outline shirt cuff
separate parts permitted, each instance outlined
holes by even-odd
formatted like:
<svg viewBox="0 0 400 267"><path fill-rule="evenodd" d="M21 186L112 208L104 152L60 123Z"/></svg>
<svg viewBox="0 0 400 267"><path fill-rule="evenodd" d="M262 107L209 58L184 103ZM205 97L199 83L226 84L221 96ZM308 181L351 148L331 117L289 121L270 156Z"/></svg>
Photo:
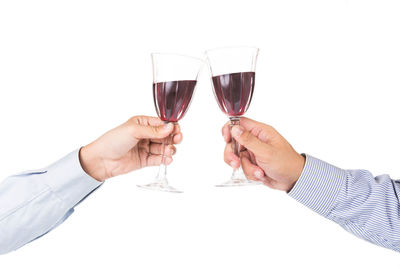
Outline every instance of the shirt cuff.
<svg viewBox="0 0 400 267"><path fill-rule="evenodd" d="M347 175L345 170L341 169L309 155L306 155L306 160L304 168L297 182L288 194L290 196L306 206L324 216L328 216L346 179Z"/></svg>
<svg viewBox="0 0 400 267"><path fill-rule="evenodd" d="M50 187L55 194L69 206L74 206L99 186L103 183L96 180L90 176L82 169L79 158L79 153L80 149L77 149L58 161L46 168L48 174L42 178L46 179L44 182Z"/></svg>

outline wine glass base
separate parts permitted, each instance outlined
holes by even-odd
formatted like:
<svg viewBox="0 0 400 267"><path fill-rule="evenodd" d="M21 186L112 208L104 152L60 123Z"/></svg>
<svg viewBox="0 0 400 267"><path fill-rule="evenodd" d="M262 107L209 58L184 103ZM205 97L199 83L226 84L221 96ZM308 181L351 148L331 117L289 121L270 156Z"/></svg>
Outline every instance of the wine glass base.
<svg viewBox="0 0 400 267"><path fill-rule="evenodd" d="M160 191L174 193L183 193L183 191L178 190L171 186L166 183L162 182L156 182L145 185L137 185L138 187L150 190Z"/></svg>
<svg viewBox="0 0 400 267"><path fill-rule="evenodd" d="M249 180L245 178L241 179L231 179L221 184L215 185L217 187L231 187L242 186L257 185L261 185L262 183L260 182Z"/></svg>

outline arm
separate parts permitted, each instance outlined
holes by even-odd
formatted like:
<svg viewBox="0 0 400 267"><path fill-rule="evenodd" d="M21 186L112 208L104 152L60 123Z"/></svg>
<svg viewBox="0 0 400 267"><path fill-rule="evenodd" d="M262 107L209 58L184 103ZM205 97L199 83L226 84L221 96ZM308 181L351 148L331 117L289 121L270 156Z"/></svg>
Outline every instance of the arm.
<svg viewBox="0 0 400 267"><path fill-rule="evenodd" d="M400 206L398 195L400 192L400 183L391 179L388 175L383 175L375 177L369 172L365 170L344 170L307 155L307 158L304 169L300 177L288 194L296 200L317 212L323 216L337 223L346 230L355 235L372 243L400 252Z"/></svg>
<svg viewBox="0 0 400 267"><path fill-rule="evenodd" d="M93 142L79 150L73 152L46 168L9 177L0 184L0 255L16 249L44 235L66 220L74 212L74 207L78 204L103 183L106 179L148 166L160 165L162 158L162 140L173 133L173 143L177 144L183 139L178 124L175 128L172 124L165 124L157 118L138 116L132 118L125 123L111 130ZM171 164L172 156L175 152L175 146L171 144L165 147L166 163Z"/></svg>
<svg viewBox="0 0 400 267"><path fill-rule="evenodd" d="M29 172L22 174L9 177L0 184L0 255L16 249L50 231L66 220L73 211L75 206L84 198L97 188L101 183L85 173L81 167L79 160L79 150L76 150L65 157L46 168L35 172Z"/></svg>
<svg viewBox="0 0 400 267"><path fill-rule="evenodd" d="M400 183L391 179L386 175L374 177L370 172L363 170L344 170L312 157L308 155L302 156L296 152L290 144L272 127L243 117L240 127L235 126L232 130L232 136L245 148L241 153L241 162L232 152L230 144L231 134L228 127L224 125L223 134L227 145L225 149L225 161L235 168L241 163L247 178L260 181L270 188L286 191L292 197L321 215L341 225L344 229L361 238L378 245L395 250L400 252L400 205L398 195L400 191Z"/></svg>

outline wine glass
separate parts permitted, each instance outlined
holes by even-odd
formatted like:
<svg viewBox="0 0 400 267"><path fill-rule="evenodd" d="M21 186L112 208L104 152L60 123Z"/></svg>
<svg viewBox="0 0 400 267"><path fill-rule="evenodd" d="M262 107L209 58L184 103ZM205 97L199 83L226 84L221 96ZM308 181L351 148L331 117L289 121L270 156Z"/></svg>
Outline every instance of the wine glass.
<svg viewBox="0 0 400 267"><path fill-rule="evenodd" d="M171 122L175 125L183 117L187 110L191 101L197 81L198 75L203 64L203 60L193 57L175 54L159 53L152 53L153 73L153 98L158 117L166 124ZM172 144L173 134L162 141L162 162L154 182L146 185L138 185L139 187L149 189L178 193L182 192L169 185L167 178L167 167L165 163L166 157L164 153L165 146Z"/></svg>
<svg viewBox="0 0 400 267"><path fill-rule="evenodd" d="M230 118L230 130L235 125L240 125L240 118L247 110L250 104L253 94L255 79L255 67L259 49L254 47L228 47L224 48L218 48L206 51L206 55L212 76L213 91L220 109ZM248 180L243 173L241 166L236 169L234 169L230 180L218 186L238 186L260 184L259 182ZM240 146L234 138L232 138L232 149L236 156L240 157Z"/></svg>

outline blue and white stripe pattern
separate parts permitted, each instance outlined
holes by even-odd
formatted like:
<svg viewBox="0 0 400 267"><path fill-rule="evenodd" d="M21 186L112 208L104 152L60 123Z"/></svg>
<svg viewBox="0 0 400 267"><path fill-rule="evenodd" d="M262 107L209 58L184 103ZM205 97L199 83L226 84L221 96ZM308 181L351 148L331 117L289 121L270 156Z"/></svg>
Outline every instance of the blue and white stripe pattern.
<svg viewBox="0 0 400 267"><path fill-rule="evenodd" d="M375 177L369 172L365 170L343 170L306 154L306 162L302 173L299 179L288 195L325 217L337 223L346 230L361 238L377 245L382 246L400 252L400 205L399 201L400 187L400 181L393 180L387 175L382 175Z"/></svg>

